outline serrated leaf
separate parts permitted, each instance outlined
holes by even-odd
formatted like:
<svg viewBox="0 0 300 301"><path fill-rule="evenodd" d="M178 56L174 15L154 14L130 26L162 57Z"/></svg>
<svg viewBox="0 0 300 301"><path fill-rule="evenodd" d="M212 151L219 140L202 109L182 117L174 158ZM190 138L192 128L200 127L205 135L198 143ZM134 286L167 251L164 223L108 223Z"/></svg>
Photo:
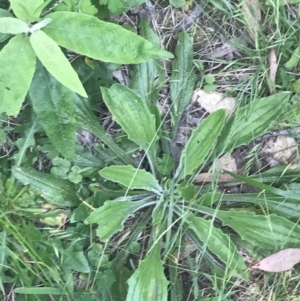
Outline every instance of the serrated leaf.
<svg viewBox="0 0 300 301"><path fill-rule="evenodd" d="M42 30L37 30L31 34L30 38L30 42L37 56L42 63L49 72L60 82L68 88L73 91L84 97L88 97L77 74L74 70L65 56L58 45L48 36Z"/></svg>
<svg viewBox="0 0 300 301"><path fill-rule="evenodd" d="M120 64L127 64L140 63L152 59L173 58L172 54L164 50L154 47L151 43L118 25L102 21L95 17L77 13L69 12L55 12L46 16L52 19L51 24L43 29L53 40L61 46L94 59L109 62Z"/></svg>
<svg viewBox="0 0 300 301"><path fill-rule="evenodd" d="M68 11L79 12L84 14L93 15L97 14L98 11L96 7L93 5L92 4L90 0L80 0L82 1L74 0L65 0L57 6L54 10L55 11Z"/></svg>
<svg viewBox="0 0 300 301"><path fill-rule="evenodd" d="M143 260L141 262L139 266L131 277L128 281L129 288L128 291L126 301L146 300L149 301L168 301L168 282L164 273L163 264L160 257L160 249L158 245L156 245L148 256Z"/></svg>
<svg viewBox="0 0 300 301"><path fill-rule="evenodd" d="M68 182L61 179L45 173L39 172L31 168L27 168L13 167L12 172L15 178L25 185L30 185L31 189L36 192L42 197L50 203L55 204L59 206L75 206L79 204L79 201L76 192L75 186L71 183Z"/></svg>
<svg viewBox="0 0 300 301"><path fill-rule="evenodd" d="M1 33L10 34L14 34L25 33L29 32L29 28L28 24L23 21L16 18L10 17L3 17L1 18L0 19L0 31Z"/></svg>
<svg viewBox="0 0 300 301"><path fill-rule="evenodd" d="M228 226L235 230L240 235L243 240L249 241L255 245L270 250L277 250L286 247L291 247L299 245L300 228L294 223L283 217L274 214L268 215L257 215L253 212L229 210L231 211L222 211L218 210L216 214L217 218L221 219L224 225Z"/></svg>
<svg viewBox="0 0 300 301"><path fill-rule="evenodd" d="M104 102L112 114L114 119L122 128L127 134L129 139L133 141L143 149L147 151L151 144L153 148L154 143L158 138L156 134L155 117L151 114L144 101L130 89L120 84L115 84L109 89L101 87L101 90Z"/></svg>
<svg viewBox="0 0 300 301"><path fill-rule="evenodd" d="M40 62L38 62L34 78L29 92L33 107L43 127L54 146L66 159L73 159L75 152L75 135L76 125L74 116L75 114L74 93L59 82L42 66Z"/></svg>
<svg viewBox="0 0 300 301"><path fill-rule="evenodd" d="M190 38L186 32L182 31L179 36L179 40L175 50L175 58L172 63L172 75L170 81L170 86L172 105L172 115L173 133L173 137L175 137L182 116L190 102L194 88L195 82L195 75L193 62L194 60L193 56L194 52L193 49L193 45Z"/></svg>
<svg viewBox="0 0 300 301"><path fill-rule="evenodd" d="M129 0L131 1L125 0L100 0L100 4L107 4L110 12L116 15L126 12L134 7L146 2L146 0Z"/></svg>
<svg viewBox="0 0 300 301"><path fill-rule="evenodd" d="M160 63L151 59L150 61L144 63L138 64L133 67L132 77L131 82L132 88L135 92L141 96L144 101L145 101L152 112L151 108L156 107L156 103L158 99L158 95L161 88L164 83L164 71ZM142 36L149 41L153 43L156 47L160 47L160 39L155 33L145 19L140 22L140 31Z"/></svg>
<svg viewBox="0 0 300 301"><path fill-rule="evenodd" d="M267 132L282 113L288 102L290 97L290 92L281 92L264 98L254 100L250 103L240 109L236 114L236 115L230 118L225 125L219 138L217 148L219 152L225 153L241 145L247 145L255 138L262 135Z"/></svg>
<svg viewBox="0 0 300 301"><path fill-rule="evenodd" d="M77 126L88 131L93 134L97 137L113 151L118 158L119 158L126 164L134 165L132 160L114 141L111 137L107 134L99 123L99 121L93 113L90 105L88 100L83 99L76 95L74 97L76 114L75 115L76 123L79 125Z"/></svg>
<svg viewBox="0 0 300 301"><path fill-rule="evenodd" d="M135 211L136 211L144 205L146 204L145 200L132 202L132 201L127 200L125 201L106 201L103 206L99 208L92 212L90 216L84 221L87 224L98 223L97 235L99 236L100 240L104 242L108 242L113 235L119 231L123 230L123 224L127 218L133 215Z"/></svg>
<svg viewBox="0 0 300 301"><path fill-rule="evenodd" d="M18 18L26 22L31 23L38 20L40 14L44 6L44 0L10 0L10 4L13 11L17 18ZM47 4L50 1L46 1Z"/></svg>
<svg viewBox="0 0 300 301"><path fill-rule="evenodd" d="M217 137L218 137L222 129L225 118L225 110L221 109L211 114L203 121L200 124L193 132L191 137L181 155L179 166L176 172L175 178L181 179L188 175L192 174L196 168L197 168L202 164L214 145Z"/></svg>
<svg viewBox="0 0 300 301"><path fill-rule="evenodd" d="M36 58L27 36L17 35L10 39L10 40L0 53L0 95L1 102L0 103L0 113L6 112L6 114L16 116L19 112L28 90L34 73L35 68Z"/></svg>
<svg viewBox="0 0 300 301"><path fill-rule="evenodd" d="M18 138L15 144L18 148L18 151L14 153L13 158L15 160L15 164L16 166L20 166L26 158L26 153L28 149L29 148L35 146L35 140L34 136L37 132L41 130L41 126L39 121L36 115L32 112L31 117L31 121L28 122L22 126L22 137ZM17 130L20 131L20 129Z"/></svg>
<svg viewBox="0 0 300 301"><path fill-rule="evenodd" d="M231 241L230 236L219 229L214 227L212 221L205 219L201 217L197 217L192 214L188 214L186 217L187 227L188 231L191 231L192 236L198 240L199 240L213 253L222 261L225 263L230 270L242 273L244 278L247 280L248 276L247 271L246 273L247 268L242 257L239 253L233 242Z"/></svg>
<svg viewBox="0 0 300 301"><path fill-rule="evenodd" d="M130 189L142 189L154 192L158 194L162 192L162 189L157 180L153 176L152 174L141 169L136 169L131 166L112 166L106 167L98 172L101 176L111 181L119 183Z"/></svg>

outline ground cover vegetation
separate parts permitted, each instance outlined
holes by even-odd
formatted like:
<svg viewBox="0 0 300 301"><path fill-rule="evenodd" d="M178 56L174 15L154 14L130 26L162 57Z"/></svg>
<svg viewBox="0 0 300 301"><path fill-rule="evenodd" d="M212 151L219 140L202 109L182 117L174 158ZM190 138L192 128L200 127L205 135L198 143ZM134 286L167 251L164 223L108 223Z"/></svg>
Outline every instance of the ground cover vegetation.
<svg viewBox="0 0 300 301"><path fill-rule="evenodd" d="M299 277L297 270L300 242L299 212L300 188L298 157L300 94L299 62L300 56L300 0L229 1L223 0L192 1L182 0L159 1L129 0L0 0L0 88L1 139L0 176L0 300L109 300L144 301L189 300L219 301L254 300L300 300Z"/></svg>

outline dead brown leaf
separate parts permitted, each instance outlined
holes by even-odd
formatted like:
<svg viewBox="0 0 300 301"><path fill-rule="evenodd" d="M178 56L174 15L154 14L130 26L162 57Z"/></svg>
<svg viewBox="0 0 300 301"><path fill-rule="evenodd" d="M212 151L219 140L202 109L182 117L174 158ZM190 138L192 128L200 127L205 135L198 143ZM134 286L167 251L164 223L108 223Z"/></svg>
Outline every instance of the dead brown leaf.
<svg viewBox="0 0 300 301"><path fill-rule="evenodd" d="M259 23L261 20L261 15L260 0L244 0L242 4L242 12L246 21L248 25L248 30L253 40L255 40L257 36L259 29Z"/></svg>
<svg viewBox="0 0 300 301"><path fill-rule="evenodd" d="M270 82L269 87L270 93L273 93L275 89L275 82L277 71L278 66L275 49L273 47L270 52L268 58L270 72L269 70L269 78Z"/></svg>
<svg viewBox="0 0 300 301"><path fill-rule="evenodd" d="M300 262L300 248L289 248L280 251L269 256L265 258L253 266L252 267L252 268L261 270L269 272L280 272L287 271L293 268L296 264Z"/></svg>

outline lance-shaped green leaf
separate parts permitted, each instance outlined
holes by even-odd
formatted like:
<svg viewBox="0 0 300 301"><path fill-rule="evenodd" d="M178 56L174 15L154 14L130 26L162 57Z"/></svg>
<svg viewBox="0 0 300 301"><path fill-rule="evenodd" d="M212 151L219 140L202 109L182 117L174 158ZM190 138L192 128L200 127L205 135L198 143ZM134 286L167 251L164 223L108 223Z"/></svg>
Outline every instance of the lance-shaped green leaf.
<svg viewBox="0 0 300 301"><path fill-rule="evenodd" d="M50 3L50 0L45 0L47 1L41 0L10 0L10 4L12 9L14 13L17 17L18 18L26 22L31 23L35 21L38 21L40 15L43 9L46 5Z"/></svg>
<svg viewBox="0 0 300 301"><path fill-rule="evenodd" d="M99 172L101 176L111 181L119 183L131 189L142 189L155 192L156 193L161 193L162 189L157 180L153 176L152 174L141 169L136 169L131 166L109 166L111 167L106 167Z"/></svg>
<svg viewBox="0 0 300 301"><path fill-rule="evenodd" d="M232 241L231 242L230 236L219 229L215 228L211 220L207 220L201 217L197 217L192 214L188 214L186 217L187 229L193 237L195 239L199 241L203 244L223 262L226 264L228 269L235 271L242 274L245 279L248 279L247 268L242 257L238 252L236 247Z"/></svg>
<svg viewBox="0 0 300 301"><path fill-rule="evenodd" d="M141 147L142 149L147 150L158 138L156 134L155 117L150 112L144 101L130 89L120 84L115 84L109 89L102 87L101 88L103 99L113 116L114 120L118 123L127 134L129 138Z"/></svg>
<svg viewBox="0 0 300 301"><path fill-rule="evenodd" d="M88 97L77 74L74 70L65 56L58 45L48 36L41 30L37 30L31 34L30 38L30 42L37 56L49 72L59 81L68 88L73 91L84 97Z"/></svg>
<svg viewBox="0 0 300 301"><path fill-rule="evenodd" d="M217 147L218 151L223 153L241 145L247 145L249 142L257 137L262 135L267 132L278 119L278 116L284 112L284 109L287 104L290 97L290 92L282 92L263 98L254 100L239 110L237 112L234 116L230 118L224 127L219 139Z"/></svg>
<svg viewBox="0 0 300 301"><path fill-rule="evenodd" d="M95 17L83 14L70 12L55 12L46 16L52 19L51 24L43 29L56 43L66 48L97 60L121 64L140 63L152 59L173 58L172 54L166 51L153 46L150 42L118 25L102 21Z"/></svg>
<svg viewBox="0 0 300 301"><path fill-rule="evenodd" d="M54 146L66 159L73 159L75 152L75 132L76 128L75 117L75 112L74 95L76 94L64 86L59 82L44 68L40 62L38 62L34 78L30 90L30 96L34 110L36 113L43 127Z"/></svg>
<svg viewBox="0 0 300 301"><path fill-rule="evenodd" d="M126 164L134 165L132 160L114 141L105 131L99 123L99 121L93 113L88 100L82 98L77 95L75 95L74 99L76 108L76 112L75 117L77 123L79 127L84 129L90 132L100 139L106 146L110 148L116 155L119 158Z"/></svg>
<svg viewBox="0 0 300 301"><path fill-rule="evenodd" d="M23 21L16 18L10 17L2 17L4 18L0 18L0 31L1 33L12 34L26 33L29 32L29 28L28 24Z"/></svg>
<svg viewBox="0 0 300 301"><path fill-rule="evenodd" d="M123 201L105 201L104 205L92 212L90 216L84 221L86 225L87 224L97 223L98 225L97 234L102 242L108 242L113 235L119 231L123 230L123 225L127 218L133 215L135 211L144 206L147 202L143 200L133 202L129 200Z"/></svg>
<svg viewBox="0 0 300 301"><path fill-rule="evenodd" d="M233 210L227 211L219 211L216 213L216 217L222 220L224 226L229 226L239 234L243 240L249 241L253 244L269 250L278 250L285 247L291 247L299 245L300 230L299 226L283 217L274 214L268 215L257 215L253 212L245 211L237 211ZM206 208L205 210L213 214L213 210Z"/></svg>
<svg viewBox="0 0 300 301"><path fill-rule="evenodd" d="M132 88L136 93L140 95L152 112L153 112L156 107L156 103L158 99L158 95L160 90L164 84L164 71L160 63L154 60L149 60L148 62L142 63L134 66L133 69L131 82ZM155 33L146 20L142 20L140 24L140 30L141 34L144 38L148 40L158 47L160 46L160 39Z"/></svg>
<svg viewBox="0 0 300 301"><path fill-rule="evenodd" d="M50 203L55 204L59 206L75 206L79 204L79 202L74 184L53 176L52 175L37 171L31 168L12 167L12 173L15 178L25 185L30 185L31 189L36 192L42 197Z"/></svg>
<svg viewBox="0 0 300 301"><path fill-rule="evenodd" d="M156 245L148 256L143 260L141 262L139 266L131 277L128 281L129 288L128 291L126 301L146 300L149 301L168 301L168 282L164 273L163 264L160 257L160 249L159 245Z"/></svg>
<svg viewBox="0 0 300 301"><path fill-rule="evenodd" d="M0 100L0 113L6 112L7 114L16 116L19 112L28 90L34 73L35 68L36 58L27 36L17 35L12 38L0 53Z"/></svg>
<svg viewBox="0 0 300 301"><path fill-rule="evenodd" d="M183 114L190 102L194 88L195 80L195 73L193 67L193 45L190 38L186 32L182 31L179 36L178 44L175 50L175 58L172 63L172 74L170 82L170 86L172 105L172 111L173 137L175 137L179 124Z"/></svg>
<svg viewBox="0 0 300 301"><path fill-rule="evenodd" d="M285 217L290 220L293 219L298 221L300 209L300 204L298 200L288 198L269 193L244 193L242 194L225 194L221 197L222 202L228 202L233 204L236 203L247 203L254 204L263 208L268 212L274 213L281 216Z"/></svg>
<svg viewBox="0 0 300 301"><path fill-rule="evenodd" d="M215 143L216 139L219 135L222 129L225 118L225 110L222 109L215 112L210 115L193 131L192 135L187 144L181 155L179 166L174 177L178 177L178 179L182 179L184 177L193 173L195 169L199 167L204 161L213 147Z"/></svg>

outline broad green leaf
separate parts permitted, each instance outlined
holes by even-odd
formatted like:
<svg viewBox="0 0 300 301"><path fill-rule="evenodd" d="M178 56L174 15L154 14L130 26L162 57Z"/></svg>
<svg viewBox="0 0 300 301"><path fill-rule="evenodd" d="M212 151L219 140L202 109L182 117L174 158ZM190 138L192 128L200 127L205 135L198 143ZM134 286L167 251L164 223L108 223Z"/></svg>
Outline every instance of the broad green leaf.
<svg viewBox="0 0 300 301"><path fill-rule="evenodd" d="M201 217L197 217L192 214L188 214L186 217L187 229L195 239L199 240L213 253L223 262L225 263L230 270L242 273L244 278L247 279L248 275L246 271L247 268L242 257L238 252L237 248L231 240L229 235L224 233L219 229L214 226L212 220L207 220Z"/></svg>
<svg viewBox="0 0 300 301"><path fill-rule="evenodd" d="M111 136L107 134L99 123L99 121L93 113L88 101L88 100L82 98L75 94L74 98L76 109L75 119L79 127L86 130L90 132L100 139L109 149L115 153L117 157L121 159L125 164L134 165L134 164L130 156L125 153L114 141Z"/></svg>
<svg viewBox="0 0 300 301"><path fill-rule="evenodd" d="M159 62L152 60L150 60L147 62L135 65L133 68L131 83L133 90L142 97L142 98L147 104L151 112L153 112L153 108L156 107L159 92L164 84L164 72L163 68ZM153 43L156 47L160 47L160 39L155 33L145 19L140 22L140 31L142 36L149 41Z"/></svg>
<svg viewBox="0 0 300 301"><path fill-rule="evenodd" d="M10 4L13 11L17 18L22 20L28 23L31 23L38 20L39 16L42 11L42 10L45 5L44 0L10 0ZM46 1L46 4L50 2Z"/></svg>
<svg viewBox="0 0 300 301"><path fill-rule="evenodd" d="M13 15L11 13L4 9L0 8L0 18L7 17L13 17ZM6 34L4 34L0 33L0 43L4 41L10 37L12 35Z"/></svg>
<svg viewBox="0 0 300 301"><path fill-rule="evenodd" d="M156 245L148 256L143 260L141 262L136 270L133 274L128 281L129 289L127 295L126 301L146 300L149 301L168 301L168 282L164 273L164 269L163 264L160 257L160 247Z"/></svg>
<svg viewBox="0 0 300 301"><path fill-rule="evenodd" d="M31 34L30 38L30 42L37 56L48 71L60 82L68 88L73 91L84 97L88 97L82 85L77 74L74 70L65 56L58 45L46 34L43 31L39 30Z"/></svg>
<svg viewBox="0 0 300 301"><path fill-rule="evenodd" d="M84 220L85 224L90 224L97 223L98 225L97 234L102 242L108 242L113 235L119 231L123 230L123 224L129 216L133 216L134 212L148 203L144 201L145 200L132 202L132 201L127 200L125 201L105 201L104 205L92 212L90 216Z"/></svg>
<svg viewBox="0 0 300 301"><path fill-rule="evenodd" d="M0 53L0 95L0 113L6 112L6 114L16 116L19 112L28 90L34 73L36 60L34 52L29 42L29 37L22 35L17 35L12 38Z"/></svg>
<svg viewBox="0 0 300 301"><path fill-rule="evenodd" d="M278 119L278 116L283 113L290 97L290 92L281 92L267 97L256 99L251 102L237 111L237 113L228 120L224 127L219 139L217 146L218 152L225 153L241 145L247 145L255 138L262 135L267 132Z"/></svg>
<svg viewBox="0 0 300 301"><path fill-rule="evenodd" d="M59 82L44 68L40 62L38 62L34 78L29 92L33 107L43 127L54 146L66 159L73 159L75 152L75 129L76 131L75 114L74 93Z"/></svg>
<svg viewBox="0 0 300 301"><path fill-rule="evenodd" d="M118 25L102 21L95 17L77 13L69 12L55 12L46 16L52 19L51 24L43 29L53 40L61 46L100 61L122 64L140 63L152 59L173 58L172 54L166 51L153 46L152 44L141 37L125 29Z"/></svg>
<svg viewBox="0 0 300 301"><path fill-rule="evenodd" d="M31 168L27 168L13 167L12 172L15 178L25 185L30 185L31 189L36 192L42 197L50 203L55 204L59 206L75 206L79 204L79 201L77 196L75 187L72 183L42 172L39 172Z"/></svg>
<svg viewBox="0 0 300 301"><path fill-rule="evenodd" d="M116 15L126 12L134 7L144 3L147 0L129 0L131 1L125 0L100 0L100 4L107 4L110 12Z"/></svg>
<svg viewBox="0 0 300 301"><path fill-rule="evenodd" d="M23 21L16 18L10 17L3 17L1 18L0 19L0 31L1 33L10 34L14 34L25 33L29 32L29 28L28 24Z"/></svg>
<svg viewBox="0 0 300 301"><path fill-rule="evenodd" d="M181 155L179 166L176 172L175 178L181 179L188 175L192 174L196 168L197 168L203 163L205 159L209 154L215 143L216 139L219 135L222 129L225 118L225 110L221 109L211 114L203 121L200 124L193 132L191 137Z"/></svg>
<svg viewBox="0 0 300 301"><path fill-rule="evenodd" d="M194 53L193 48L193 44L190 38L186 32L182 31L179 36L179 40L175 50L175 58L172 63L172 75L170 81L170 87L172 106L172 111L173 139L175 136L181 119L187 107L190 103L195 83L195 75L193 62L194 60L193 55Z"/></svg>
<svg viewBox="0 0 300 301"><path fill-rule="evenodd" d="M239 234L243 240L249 241L255 245L270 250L278 250L287 247L299 246L299 242L300 228L294 223L283 217L274 214L268 215L257 215L253 212L243 211L239 210L239 211L232 210L228 211L219 211L216 212L216 217L222 220L224 226L229 226Z"/></svg>
<svg viewBox="0 0 300 301"><path fill-rule="evenodd" d="M186 2L186 0L170 0L170 4L177 8L179 8L183 6L184 6L184 5Z"/></svg>
<svg viewBox="0 0 300 301"><path fill-rule="evenodd" d="M158 138L156 134L155 117L151 114L144 101L130 89L120 84L115 84L109 89L102 87L101 88L103 99L113 116L114 120L118 123L127 134L130 140L134 141L137 144L144 150L148 150L149 147L154 145L155 142Z"/></svg>
<svg viewBox="0 0 300 301"><path fill-rule="evenodd" d="M104 162L97 157L92 154L91 151L84 147L78 144L76 144L75 153L75 155L72 161L74 165L79 167L82 168L97 168L97 170L103 168Z"/></svg>
<svg viewBox="0 0 300 301"><path fill-rule="evenodd" d="M69 268L75 271L83 273L89 273L90 271L89 263L83 251L76 251L69 250L71 251L67 251L64 257L64 261L63 263L69 267L67 268Z"/></svg>
<svg viewBox="0 0 300 301"><path fill-rule="evenodd" d="M131 189L142 189L154 192L158 194L162 192L162 188L160 186L158 182L153 176L152 174L141 169L136 169L131 166L112 166L106 167L98 172L101 176L111 181L119 183Z"/></svg>
<svg viewBox="0 0 300 301"><path fill-rule="evenodd" d="M60 289L53 287L21 287L13 289L13 292L19 294L39 295L60 295L60 297L63 293L64 292Z"/></svg>

